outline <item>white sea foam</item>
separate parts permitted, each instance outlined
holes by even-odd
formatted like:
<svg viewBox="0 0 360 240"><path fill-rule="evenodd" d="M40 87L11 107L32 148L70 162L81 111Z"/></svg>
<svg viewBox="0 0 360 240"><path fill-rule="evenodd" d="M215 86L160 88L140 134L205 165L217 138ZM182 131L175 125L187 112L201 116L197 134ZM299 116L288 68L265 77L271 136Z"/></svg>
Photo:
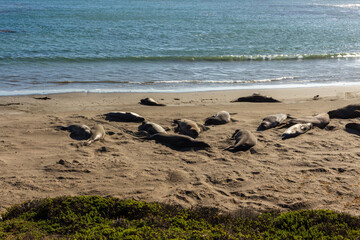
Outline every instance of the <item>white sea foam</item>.
<svg viewBox="0 0 360 240"><path fill-rule="evenodd" d="M180 84L184 83L201 84L211 83L212 84L238 84L255 83L259 83L274 82L292 79L296 79L298 77L292 76L286 76L282 77L265 79L245 80L165 80L146 82L136 82L136 84Z"/></svg>
<svg viewBox="0 0 360 240"><path fill-rule="evenodd" d="M319 4L315 3L312 5L319 6L335 7L342 8L358 9L360 9L360 4L356 3L344 4Z"/></svg>

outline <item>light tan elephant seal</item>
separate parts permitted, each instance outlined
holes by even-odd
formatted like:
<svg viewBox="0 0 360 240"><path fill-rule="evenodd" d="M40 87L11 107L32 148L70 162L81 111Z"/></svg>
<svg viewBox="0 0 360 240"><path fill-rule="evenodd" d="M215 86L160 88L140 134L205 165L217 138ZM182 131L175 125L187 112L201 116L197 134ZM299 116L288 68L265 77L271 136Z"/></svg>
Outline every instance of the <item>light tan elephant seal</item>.
<svg viewBox="0 0 360 240"><path fill-rule="evenodd" d="M231 121L235 122L238 120L235 120L230 117L230 113L226 111L221 111L216 114L216 115L209 117L205 120L205 125L218 125L225 124L231 122Z"/></svg>
<svg viewBox="0 0 360 240"><path fill-rule="evenodd" d="M175 128L175 132L179 132L181 134L187 135L193 138L197 138L200 133L209 129L209 128L201 124L199 124L191 120L187 119L176 119L172 122L178 126Z"/></svg>
<svg viewBox="0 0 360 240"><path fill-rule="evenodd" d="M285 130L285 131L282 135L282 139L285 139L295 137L308 131L312 129L313 128L313 124L311 123L299 123L292 126Z"/></svg>
<svg viewBox="0 0 360 240"><path fill-rule="evenodd" d="M85 145L89 145L95 141L102 140L104 139L106 134L104 128L101 124L96 125L95 127L91 129L91 133L92 133L90 138L86 143Z"/></svg>
<svg viewBox="0 0 360 240"><path fill-rule="evenodd" d="M246 151L256 145L257 141L256 137L249 131L247 130L243 130L237 129L234 134L233 134L231 139L235 139L235 144L226 148L225 150L234 151L232 152L241 151Z"/></svg>
<svg viewBox="0 0 360 240"><path fill-rule="evenodd" d="M138 128L139 131L145 131L149 134L151 135L159 133L166 133L165 129L159 125L155 123L147 121L144 121Z"/></svg>

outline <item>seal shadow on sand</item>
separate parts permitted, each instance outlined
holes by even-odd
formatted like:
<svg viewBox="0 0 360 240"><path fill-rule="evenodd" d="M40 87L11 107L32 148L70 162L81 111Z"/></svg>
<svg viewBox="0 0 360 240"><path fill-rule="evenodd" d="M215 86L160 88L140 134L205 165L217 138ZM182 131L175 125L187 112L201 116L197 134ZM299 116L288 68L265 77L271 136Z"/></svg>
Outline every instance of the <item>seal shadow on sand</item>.
<svg viewBox="0 0 360 240"><path fill-rule="evenodd" d="M169 148L176 151L181 152L197 151L202 150L209 151L209 150L204 148L198 147L189 147L179 148L175 147L170 144L165 143L160 141L155 140L156 145L157 144L160 144ZM142 138L145 139L147 138Z"/></svg>
<svg viewBox="0 0 360 240"><path fill-rule="evenodd" d="M90 137L85 136L76 134L77 133L71 133L70 136L73 140L81 141L84 140L89 140Z"/></svg>

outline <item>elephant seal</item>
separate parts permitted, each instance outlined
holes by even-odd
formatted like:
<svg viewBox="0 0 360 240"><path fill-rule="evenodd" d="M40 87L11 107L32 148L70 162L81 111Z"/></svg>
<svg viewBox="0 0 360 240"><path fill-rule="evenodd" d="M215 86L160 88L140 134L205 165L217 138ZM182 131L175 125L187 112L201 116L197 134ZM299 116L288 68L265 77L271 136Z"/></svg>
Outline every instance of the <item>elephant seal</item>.
<svg viewBox="0 0 360 240"><path fill-rule="evenodd" d="M77 140L86 140L90 138L91 136L91 129L86 125L70 125L67 127L58 127L62 130L66 130L70 132L70 137Z"/></svg>
<svg viewBox="0 0 360 240"><path fill-rule="evenodd" d="M172 134L158 133L148 137L148 139L153 140L155 140L166 145L169 145L176 148L186 148L190 147L203 148L208 148L211 146L205 142L196 140L188 136L182 135Z"/></svg>
<svg viewBox="0 0 360 240"><path fill-rule="evenodd" d="M352 129L360 132L360 123L349 123L345 125L346 129Z"/></svg>
<svg viewBox="0 0 360 240"><path fill-rule="evenodd" d="M217 125L229 123L231 121L235 122L238 120L235 120L230 117L230 113L229 113L226 111L219 111L215 116L209 117L205 120L205 125Z"/></svg>
<svg viewBox="0 0 360 240"><path fill-rule="evenodd" d="M275 114L273 115L269 115L264 118L263 119L261 123L258 128L258 131L265 130L272 128L273 128L279 125L283 122L288 118L288 115L286 114Z"/></svg>
<svg viewBox="0 0 360 240"><path fill-rule="evenodd" d="M102 140L104 139L106 134L104 128L101 124L96 125L93 129L92 127L91 131L92 134L89 140L87 141L85 145L89 145L95 141Z"/></svg>
<svg viewBox="0 0 360 240"><path fill-rule="evenodd" d="M291 119L289 123L292 125L300 123L312 123L313 125L322 129L326 127L330 122L330 118L328 114L326 113L322 113L314 116L308 116L300 118Z"/></svg>
<svg viewBox="0 0 360 240"><path fill-rule="evenodd" d="M148 134L153 135L159 133L166 133L165 129L159 125L155 123L147 121L144 121L138 128L139 131L146 131Z"/></svg>
<svg viewBox="0 0 360 240"><path fill-rule="evenodd" d="M144 105L153 106L166 106L165 104L161 104L154 100L155 99L149 98L144 98L146 99L141 99L140 102L140 104Z"/></svg>
<svg viewBox="0 0 360 240"><path fill-rule="evenodd" d="M136 113L130 112L110 112L104 115L107 117L105 119L110 121L127 122L143 122L145 119L143 117Z"/></svg>
<svg viewBox="0 0 360 240"><path fill-rule="evenodd" d="M237 129L234 134L233 134L231 139L235 139L235 144L226 148L225 150L234 151L232 152L239 151L246 151L256 145L257 141L256 137L249 131L247 130L243 130Z"/></svg>
<svg viewBox="0 0 360 240"><path fill-rule="evenodd" d="M200 133L209 129L208 127L201 125L203 124L198 124L195 122L191 120L187 119L176 119L172 122L178 126L175 128L175 132L179 132L181 134L187 135L193 138L197 138Z"/></svg>
<svg viewBox="0 0 360 240"><path fill-rule="evenodd" d="M332 118L337 118L344 119L355 118L360 117L360 106L359 104L355 104L353 105L349 105L345 107L330 111L328 113L331 119Z"/></svg>
<svg viewBox="0 0 360 240"><path fill-rule="evenodd" d="M236 100L232 101L233 102L280 102L280 101L273 98L272 97L264 96L258 93L255 93L251 96L241 97Z"/></svg>
<svg viewBox="0 0 360 240"><path fill-rule="evenodd" d="M285 130L285 131L282 135L282 139L285 139L295 137L308 131L313 128L313 124L311 123L298 123Z"/></svg>

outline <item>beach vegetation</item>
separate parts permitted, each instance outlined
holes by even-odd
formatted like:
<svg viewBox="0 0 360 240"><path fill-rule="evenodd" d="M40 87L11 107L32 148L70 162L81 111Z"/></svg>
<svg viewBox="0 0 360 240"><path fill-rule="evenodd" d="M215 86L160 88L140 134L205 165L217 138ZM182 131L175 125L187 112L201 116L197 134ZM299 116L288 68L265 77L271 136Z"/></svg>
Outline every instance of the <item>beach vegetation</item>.
<svg viewBox="0 0 360 240"><path fill-rule="evenodd" d="M189 209L176 205L157 203L148 203L143 201L127 200L111 197L89 196L79 196L73 197L63 196L61 197L40 199L28 201L12 206L3 214L0 224L0 239L353 239L360 238L360 218L348 214L335 212L330 210L304 210L284 212L275 211L262 213L241 210L236 213L223 213L218 208L204 207L196 207Z"/></svg>

